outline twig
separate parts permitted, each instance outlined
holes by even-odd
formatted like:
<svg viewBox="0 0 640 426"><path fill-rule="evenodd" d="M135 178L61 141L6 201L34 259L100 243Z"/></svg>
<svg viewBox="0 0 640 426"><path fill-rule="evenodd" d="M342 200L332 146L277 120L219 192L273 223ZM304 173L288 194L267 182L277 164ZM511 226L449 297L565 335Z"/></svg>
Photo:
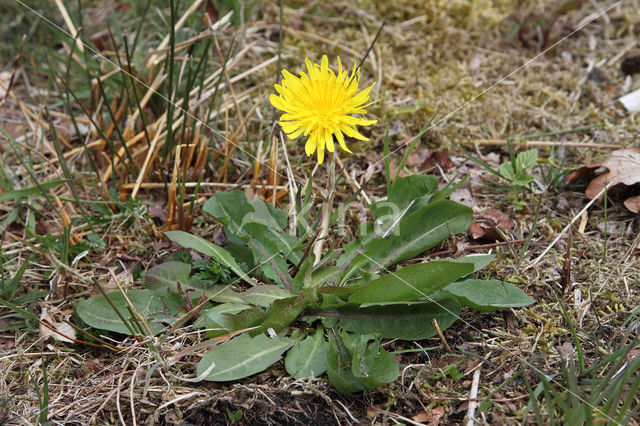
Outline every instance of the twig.
<svg viewBox="0 0 640 426"><path fill-rule="evenodd" d="M438 324L437 320L433 317L432 322L441 341L446 350L451 353L453 352L445 338Z"/></svg>
<svg viewBox="0 0 640 426"><path fill-rule="evenodd" d="M187 188L199 186L201 187L226 188L238 188L247 189L252 187L269 189L273 188L273 185L263 184L235 184L229 183L207 182L186 182L181 184ZM141 183L139 186L140 189L152 189L163 188L165 187L164 183L156 182L150 183ZM128 183L121 186L125 189L130 189L135 187L136 183ZM286 190L288 186L280 185L274 186L279 190Z"/></svg>
<svg viewBox="0 0 640 426"><path fill-rule="evenodd" d="M475 412L478 405L477 397L480 375L480 369L477 369L474 373L471 390L469 396L469 409L468 407L466 426L473 426L474 422Z"/></svg>
<svg viewBox="0 0 640 426"><path fill-rule="evenodd" d="M616 144L599 143L579 142L554 141L534 140L518 140L510 141L517 145L522 145L528 147L551 146L580 147L621 149L625 147L624 145ZM469 143L483 145L506 145L508 141L507 139L473 139Z"/></svg>

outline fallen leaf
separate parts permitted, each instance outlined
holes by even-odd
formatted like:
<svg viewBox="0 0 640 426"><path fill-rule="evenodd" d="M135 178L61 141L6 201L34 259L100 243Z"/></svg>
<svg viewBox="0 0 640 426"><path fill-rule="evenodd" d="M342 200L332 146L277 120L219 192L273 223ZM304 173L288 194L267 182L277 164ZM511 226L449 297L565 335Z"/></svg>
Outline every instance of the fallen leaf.
<svg viewBox="0 0 640 426"><path fill-rule="evenodd" d="M375 419L378 415L379 414L377 409L373 407L367 407L366 412L366 414L367 418L371 419Z"/></svg>
<svg viewBox="0 0 640 426"><path fill-rule="evenodd" d="M441 167L443 171L447 171L453 167L454 165L447 151L430 151L426 158L422 163L420 167L420 171L426 171L435 172L436 166L437 165Z"/></svg>
<svg viewBox="0 0 640 426"><path fill-rule="evenodd" d="M160 223L164 224L167 220L167 202L164 200L158 200L150 203L148 210L152 217L159 219Z"/></svg>
<svg viewBox="0 0 640 426"><path fill-rule="evenodd" d="M636 213L640 212L640 195L638 195L626 199L623 203L627 209L631 211L632 212Z"/></svg>
<svg viewBox="0 0 640 426"><path fill-rule="evenodd" d="M439 406L435 408L425 411L416 415L412 417L412 420L416 422L426 424L431 426L435 426L439 424L445 415L445 411L443 406Z"/></svg>
<svg viewBox="0 0 640 426"><path fill-rule="evenodd" d="M625 223L617 221L604 221L597 224L597 229L604 234L615 236L620 236L624 235L627 231L627 227Z"/></svg>
<svg viewBox="0 0 640 426"><path fill-rule="evenodd" d="M569 342L568 341L564 343L563 344L556 347L557 352L565 359L569 359L573 358L573 355L575 351L573 345Z"/></svg>
<svg viewBox="0 0 640 426"><path fill-rule="evenodd" d="M601 193L607 183L609 190L613 187L621 184L630 187L640 183L640 147L624 149L613 151L610 156L604 160L587 166L581 167L567 176L565 183L570 183L585 177L590 177L599 168L603 167L609 170L601 174L592 180L586 189L585 194L589 199L593 199ZM625 207L634 213L640 213L640 195L635 194L628 197L624 202ZM600 195L600 199L604 196Z"/></svg>
<svg viewBox="0 0 640 426"><path fill-rule="evenodd" d="M479 216L478 220L469 226L469 233L474 240L503 241L502 236L493 228L499 228L504 233L508 233L514 230L516 226L516 224L507 213L496 209L491 209Z"/></svg>
<svg viewBox="0 0 640 426"><path fill-rule="evenodd" d="M69 324L62 322L56 322L53 317L46 308L43 308L40 319L50 325L50 328L41 323L40 326L40 336L44 338L43 340L53 337L60 341L68 343L74 343L74 339L76 338L75 331Z"/></svg>
<svg viewBox="0 0 640 426"><path fill-rule="evenodd" d="M0 350L7 351L13 347L15 343L15 339L2 336L0 336Z"/></svg>
<svg viewBox="0 0 640 426"><path fill-rule="evenodd" d="M470 190L465 188L458 188L449 196L450 200L457 202L471 208L475 211L477 207L477 203Z"/></svg>

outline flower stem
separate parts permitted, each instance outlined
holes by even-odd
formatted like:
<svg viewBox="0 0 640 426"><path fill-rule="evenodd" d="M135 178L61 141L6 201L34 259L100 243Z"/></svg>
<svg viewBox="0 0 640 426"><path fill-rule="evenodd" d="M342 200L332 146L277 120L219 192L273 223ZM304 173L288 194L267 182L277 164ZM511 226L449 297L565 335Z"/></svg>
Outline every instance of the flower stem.
<svg viewBox="0 0 640 426"><path fill-rule="evenodd" d="M327 187L329 194L322 208L319 234L314 245L313 252L315 256L314 266L318 264L320 261L325 240L328 234L329 223L335 191L335 164L336 152L331 155L331 161L329 162L327 171L328 177L328 183Z"/></svg>

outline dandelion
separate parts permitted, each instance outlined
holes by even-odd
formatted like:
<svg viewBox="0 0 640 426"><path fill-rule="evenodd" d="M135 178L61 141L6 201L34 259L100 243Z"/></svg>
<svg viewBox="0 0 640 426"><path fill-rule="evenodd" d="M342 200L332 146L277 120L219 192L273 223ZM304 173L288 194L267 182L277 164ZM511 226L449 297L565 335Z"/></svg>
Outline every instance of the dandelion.
<svg viewBox="0 0 640 426"><path fill-rule="evenodd" d="M359 70L355 65L350 75L343 68L339 57L337 58L338 66L337 74L328 68L328 57L324 54L320 65L311 63L310 59L304 58L308 74L301 72L299 78L285 70L281 71L284 78L281 84L274 85L278 95L270 94L270 102L276 108L285 112L280 119L279 124L291 140L301 135L308 136L305 146L306 156L310 156L317 150L318 163L323 163L325 146L329 152L334 152L334 136L341 148L346 152L351 153L345 142L345 135L363 141L369 140L359 132L356 126L369 126L378 121L355 117L350 114L366 114L365 108L374 102L368 103L370 92L374 84L358 93Z"/></svg>

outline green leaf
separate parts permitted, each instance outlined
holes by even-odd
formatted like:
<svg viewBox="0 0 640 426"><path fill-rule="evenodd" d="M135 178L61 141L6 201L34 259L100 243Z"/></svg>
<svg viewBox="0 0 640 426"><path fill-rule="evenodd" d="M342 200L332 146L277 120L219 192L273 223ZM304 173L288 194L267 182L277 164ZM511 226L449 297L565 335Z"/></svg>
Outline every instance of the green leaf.
<svg viewBox="0 0 640 426"><path fill-rule="evenodd" d="M280 331L292 322L308 307L318 301L318 294L314 291L306 290L296 296L278 300L274 302L272 307L268 311L265 319L262 323L258 332L265 332L268 328L272 328L276 331Z"/></svg>
<svg viewBox="0 0 640 426"><path fill-rule="evenodd" d="M294 250L298 239L294 235L277 230L260 223L249 223L244 226L243 230L250 239L258 241L272 253L280 252L293 263L296 264L301 260L302 253L298 250Z"/></svg>
<svg viewBox="0 0 640 426"><path fill-rule="evenodd" d="M297 264L301 259L302 253L298 250L294 250L297 240L296 236L276 230L260 223L247 223L242 230L244 239L248 240L248 245L252 250L255 264L259 266L260 272L272 281L289 288L291 288L293 280L290 276L288 272L289 267L285 259L289 259L292 263Z"/></svg>
<svg viewBox="0 0 640 426"><path fill-rule="evenodd" d="M272 203L260 199L249 201L254 210L254 214L247 219L244 219L245 223L262 223L274 229L282 230L286 227L288 219L288 213L284 210L275 208ZM252 220L255 222L248 222Z"/></svg>
<svg viewBox="0 0 640 426"><path fill-rule="evenodd" d="M335 388L340 392L346 394L366 390L364 383L353 375L351 368L351 354L340 344L331 339L329 345L327 352L327 372L329 379Z"/></svg>
<svg viewBox="0 0 640 426"><path fill-rule="evenodd" d="M404 215L417 211L421 207L427 204L438 189L438 180L435 176L415 174L408 176L396 179L388 190L389 195L388 200L375 203L369 206L371 213L374 218L386 218L383 222L391 222L413 202L412 206Z"/></svg>
<svg viewBox="0 0 640 426"><path fill-rule="evenodd" d="M222 314L236 314L250 308L250 306L242 304L234 303L222 303L211 308L203 310L196 321L194 321L193 328L197 329L206 328L207 320L214 323L222 318Z"/></svg>
<svg viewBox="0 0 640 426"><path fill-rule="evenodd" d="M511 182L515 185L524 187L525 186L526 186L534 180L534 176L524 173L519 175Z"/></svg>
<svg viewBox="0 0 640 426"><path fill-rule="evenodd" d="M249 224L262 224L270 228L281 230L286 226L288 216L286 211L276 208L270 203L260 200L249 201L245 193L239 190L231 190L233 191L218 192L203 205L203 211L213 216L216 220L225 225L237 236L244 235L244 227Z"/></svg>
<svg viewBox="0 0 640 426"><path fill-rule="evenodd" d="M198 289L198 291L194 292L194 296L197 297L204 296L215 302L222 303L235 303L244 304L241 293L234 292L230 285L215 285L213 286L209 286L203 290Z"/></svg>
<svg viewBox="0 0 640 426"><path fill-rule="evenodd" d="M155 290L161 290L168 289L172 291L177 291L177 282L180 282L182 288L190 282L191 265L182 262L170 261L155 266L149 269L143 276L144 284L149 288Z"/></svg>
<svg viewBox="0 0 640 426"><path fill-rule="evenodd" d="M182 297L178 293L178 283L179 281L182 293L186 292L192 289L196 290L190 293L191 300L204 296L216 302L223 303L244 303L241 294L234 292L230 285L208 285L200 280L190 276L191 266L185 263L172 261L155 266L145 273L143 278L146 286L165 298L168 291L179 299Z"/></svg>
<svg viewBox="0 0 640 426"><path fill-rule="evenodd" d="M255 210L248 201L245 192L238 190L216 192L213 197L209 198L201 209L212 216L219 222L230 227L234 234L243 218Z"/></svg>
<svg viewBox="0 0 640 426"><path fill-rule="evenodd" d="M376 271L382 268L391 266L401 261L412 258L421 253L435 246L451 235L467 230L471 222L472 212L470 208L449 200L441 200L425 206L401 220L398 226L398 232L386 238L377 238L365 244L363 253L354 258L341 281L368 271ZM348 261L346 252L337 263L341 264ZM352 253L354 247L350 247Z"/></svg>
<svg viewBox="0 0 640 426"><path fill-rule="evenodd" d="M413 204L409 213L417 210L421 207L427 204L438 188L438 178L432 175L425 175L416 174L396 179L392 184L388 198L390 202L395 203L400 210L404 210L413 201Z"/></svg>
<svg viewBox="0 0 640 426"><path fill-rule="evenodd" d="M76 313L86 324L94 328L116 332L123 334L132 335L129 330L103 295L99 295L89 299L80 301L77 306ZM157 334L165 328L165 324L174 320L164 312L165 308L159 295L151 290L131 290L126 293L129 299L136 310L146 321L153 334ZM118 292L112 292L107 295L111 301L125 319L129 320L131 316L127 308L127 303L122 293Z"/></svg>
<svg viewBox="0 0 640 426"><path fill-rule="evenodd" d="M451 298L432 303L397 304L392 305L360 307L353 304L340 305L336 310L339 318L339 325L345 329L358 334L372 333L382 338L396 338L406 340L419 340L431 337L437 334L432 322L435 318L441 330L446 329L458 319L460 312L460 305L455 299Z"/></svg>
<svg viewBox="0 0 640 426"><path fill-rule="evenodd" d="M253 307L234 314L230 313L216 313L210 312L207 316L205 323L207 330L206 334L208 338L211 338L223 335L236 331L257 326L263 322L265 317L265 313L263 309L258 306Z"/></svg>
<svg viewBox="0 0 640 426"><path fill-rule="evenodd" d="M310 377L318 377L326 371L326 364L327 350L329 345L324 336L324 331L321 329L316 332L314 336L309 336L303 340L297 342L295 346L288 352L285 361L285 367L288 373L296 379L300 379Z"/></svg>
<svg viewBox="0 0 640 426"><path fill-rule="evenodd" d="M216 259L220 264L225 266L230 269L250 285L257 285L257 283L244 272L237 264L235 260L228 251L200 237L181 231L168 231L163 234L172 241L186 248L190 248L212 257Z"/></svg>
<svg viewBox="0 0 640 426"><path fill-rule="evenodd" d="M272 339L262 334L252 338L245 333L216 347L204 356L198 364L197 369L197 375L201 377L214 363L215 366L204 379L209 381L220 382L238 380L260 372L264 370L279 360L282 354L294 344L296 340L289 338L277 337Z"/></svg>
<svg viewBox="0 0 640 426"><path fill-rule="evenodd" d="M335 335L330 341L327 353L327 372L330 380L337 390L343 393L350 393L378 387L384 384L392 382L398 375L398 365L392 355L382 348L377 340L371 335L353 335L343 332Z"/></svg>
<svg viewBox="0 0 640 426"><path fill-rule="evenodd" d="M452 364L447 366L443 368L443 372L452 378L456 379L460 379L465 376L458 370L458 369L456 365Z"/></svg>
<svg viewBox="0 0 640 426"><path fill-rule="evenodd" d="M328 267L323 267L313 272L310 282L305 282L305 286L310 288L326 286L330 284L336 284L340 281L340 277L343 273L343 269L337 267L327 266Z"/></svg>
<svg viewBox="0 0 640 426"><path fill-rule="evenodd" d="M512 162L508 161L503 163L499 166L499 172L502 177L506 180L512 182L515 180L516 176L513 169Z"/></svg>
<svg viewBox="0 0 640 426"><path fill-rule="evenodd" d="M55 178L48 181L41 183L38 185L30 187L0 193L0 201L12 200L16 200L22 198L30 196L46 196L41 191L57 186L66 182L67 179Z"/></svg>
<svg viewBox="0 0 640 426"><path fill-rule="evenodd" d="M495 254L474 254L466 256L460 258L448 259L452 262L463 263L469 263L473 264L474 268L473 273L483 269L491 263L496 256Z"/></svg>
<svg viewBox="0 0 640 426"><path fill-rule="evenodd" d="M247 303L264 307L270 306L274 301L292 296L291 292L275 285L261 285L252 288L243 293L241 297Z"/></svg>
<svg viewBox="0 0 640 426"><path fill-rule="evenodd" d="M444 288L443 292L447 292L456 297L462 305L481 311L487 312L502 308L519 307L532 304L536 301L520 289L510 284L496 280L468 280L460 282L455 282Z"/></svg>
<svg viewBox="0 0 640 426"><path fill-rule="evenodd" d="M419 298L428 296L446 286L459 278L472 272L474 268L473 264L445 261L432 261L427 263L410 265L399 269L394 273L383 276L369 283L369 285L356 292L349 298L349 302L361 304L384 304L398 302L409 302Z"/></svg>
<svg viewBox="0 0 640 426"><path fill-rule="evenodd" d="M536 165L538 157L538 152L536 148L532 148L517 155L515 163L516 163L516 170L520 173L532 168Z"/></svg>
<svg viewBox="0 0 640 426"><path fill-rule="evenodd" d="M351 365L351 370L354 376L358 378L364 383L367 388L374 388L384 384L393 382L397 378L399 371L399 367L392 354L391 354L381 347L378 341L368 344L365 339L362 339L353 354Z"/></svg>

